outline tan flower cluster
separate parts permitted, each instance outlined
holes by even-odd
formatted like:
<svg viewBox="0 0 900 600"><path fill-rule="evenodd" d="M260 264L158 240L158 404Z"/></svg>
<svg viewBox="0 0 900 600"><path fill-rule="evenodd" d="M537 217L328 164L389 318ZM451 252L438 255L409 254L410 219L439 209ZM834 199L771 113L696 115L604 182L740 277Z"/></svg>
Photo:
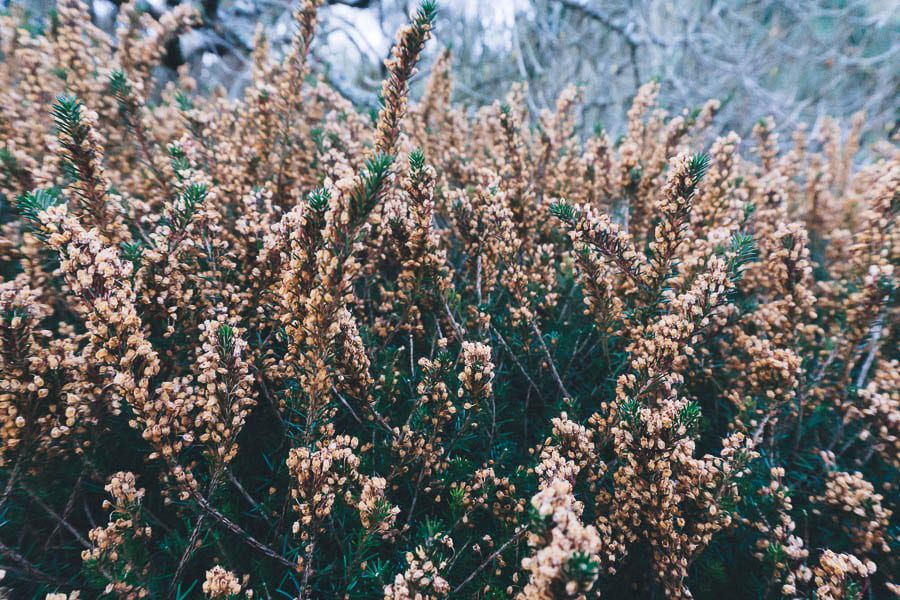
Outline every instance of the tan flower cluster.
<svg viewBox="0 0 900 600"><path fill-rule="evenodd" d="M890 527L892 511L881 505L884 499L883 495L875 493L875 487L863 477L862 473L830 472L825 483L825 489L822 495L811 498L812 501L832 513L835 525L847 531L859 555L867 555L876 549L886 553L890 552L890 548L885 537L887 528Z"/></svg>
<svg viewBox="0 0 900 600"><path fill-rule="evenodd" d="M522 566L531 574L528 583L517 597L534 600L551 600L558 597L577 598L586 598L598 576L598 568L573 574L569 572L575 561L599 563L598 554L603 546L598 531L592 526L581 523L582 504L574 499L572 484L563 479L555 479L532 498L531 503L539 516L548 521L548 532L544 534L536 533L529 534L529 544L536 549L533 555L522 560Z"/></svg>
<svg viewBox="0 0 900 600"><path fill-rule="evenodd" d="M444 553L452 553L454 549L452 538L444 536L428 539L425 545L417 547L414 551L406 553L405 558L408 566L403 573L398 573L391 584L386 586L384 592L384 600L436 600L450 597L451 588L449 582L441 575L449 562Z"/></svg>
<svg viewBox="0 0 900 600"><path fill-rule="evenodd" d="M781 467L773 467L770 471L770 484L761 488L757 492L760 497L770 499L774 505L777 521L771 523L766 516L760 515L752 524L763 535L756 543L756 547L759 551L755 557L761 561L771 560L771 566L775 581L783 581L781 592L783 596L792 597L797 594L797 587L810 580L811 571L804 565L809 553L802 539L796 533L796 524L789 514L793 507L790 496L783 484L785 469Z"/></svg>
<svg viewBox="0 0 900 600"><path fill-rule="evenodd" d="M466 410L470 410L492 395L492 381L494 377L494 366L492 360L492 354L490 346L477 342L462 342L462 355L463 369L458 376L461 386L458 392L460 398L467 397L468 401L462 405Z"/></svg>
<svg viewBox="0 0 900 600"><path fill-rule="evenodd" d="M818 565L813 569L813 575L815 588L815 597L825 600L841 600L847 597L850 582L866 579L876 572L876 566L870 560L864 563L852 555L835 553L830 550L826 550L819 559Z"/></svg>
<svg viewBox="0 0 900 600"><path fill-rule="evenodd" d="M80 596L80 591L74 591L68 594L64 593L49 593L45 596L45 600L79 600Z"/></svg>
<svg viewBox="0 0 900 600"><path fill-rule="evenodd" d="M102 163L104 151L97 129L98 114L88 110L82 105L75 103L71 105L61 104L55 116L59 129L59 142L62 149L61 158L79 172L72 190L73 198L72 207L74 212L89 223L97 227L102 243L115 244L129 240L130 236L124 226L119 202L108 202L105 196L109 193L109 183L105 177ZM69 110L73 114L59 114ZM63 120L69 118L71 123Z"/></svg>
<svg viewBox="0 0 900 600"><path fill-rule="evenodd" d="M12 281L3 283L0 292L0 359L2 366L2 377L0 381L0 413L2 417L0 464L7 464L22 456L22 447L45 452L58 445L58 441L71 433L86 409L84 401L79 398L75 385L69 386L70 394L52 382L62 373L76 371L80 367L72 356L77 337L70 335L54 341L52 331L37 329L40 323L49 313L50 307L42 303L38 291Z"/></svg>
<svg viewBox="0 0 900 600"><path fill-rule="evenodd" d="M862 419L867 423L867 428L857 435L865 441L871 439L875 451L881 455L882 459L896 466L900 465L900 361L893 360L880 363L869 384L858 392L862 406L849 408L847 414L847 419Z"/></svg>
<svg viewBox="0 0 900 600"><path fill-rule="evenodd" d="M82 552L82 560L91 565L107 582L105 593L128 599L144 598L149 596L149 589L131 583L134 573L139 573L147 566L133 562L140 553L138 546L146 542L152 532L150 527L142 524L141 505L145 491L136 487L136 480L134 474L129 472L118 472L111 477L105 489L113 498L113 502L104 501L104 508L110 511L109 524L104 527L96 527L89 532L90 548Z"/></svg>
<svg viewBox="0 0 900 600"><path fill-rule="evenodd" d="M235 598L241 593L242 588L241 584L236 575L220 566L216 566L211 569L207 570L205 576L205 580L202 586L203 593L208 598L216 600ZM253 597L251 592L248 597Z"/></svg>
<svg viewBox="0 0 900 600"><path fill-rule="evenodd" d="M331 440L327 445L312 452L305 448L297 448L292 450L287 460L287 465L294 481L292 496L295 502L295 509L299 514L300 520L294 523L293 530L304 540L308 540L314 532L331 513L336 497L346 494L349 499L349 483L354 481L358 476L359 458L354 452L358 445L358 439L345 436L339 436Z"/></svg>
<svg viewBox="0 0 900 600"><path fill-rule="evenodd" d="M0 563L25 597L80 589L83 596L175 597L192 583L209 598L265 596L426 598L509 597L536 598L741 596L833 598L895 590L897 489L900 442L897 300L899 154L895 141L860 139L863 115L844 126L825 117L810 130L766 120L714 139L707 133L720 103L672 113L658 105L659 83L637 88L625 132L587 131L575 85L534 111L523 84L484 107L453 105L453 52L428 50L437 7L425 0L399 33L385 67L381 106L368 116L319 75L311 54L322 0L303 0L294 11L294 37L280 60L261 27L254 38L250 82L237 94L204 90L186 69L161 82L157 63L199 17L185 2L156 19L136 1L121 5L114 37L95 27L83 2L63 0L44 27L16 7L0 16L0 510ZM435 56L419 102L409 96L414 75Z"/></svg>
<svg viewBox="0 0 900 600"><path fill-rule="evenodd" d="M385 281L380 284L381 301L379 309L385 316L374 326L381 336L391 340L400 330L422 334L424 325L421 316L434 308L440 297L450 286L446 252L441 246L438 232L434 225L436 173L432 167L425 164L425 156L420 150L409 154L409 170L402 182L402 192L395 198L387 198L380 218L393 224L385 228L376 242L376 251L382 258L381 267L394 266L400 270L395 281ZM373 263L373 268L380 263Z"/></svg>
<svg viewBox="0 0 900 600"><path fill-rule="evenodd" d="M452 204L452 217L459 235L466 245L468 280L475 293L483 298L492 291L498 281L501 267L518 250L520 243L515 231L515 220L509 204L508 194L497 187L497 181L488 173L479 178L479 183L470 194L459 190Z"/></svg>
<svg viewBox="0 0 900 600"><path fill-rule="evenodd" d="M95 229L85 230L76 218L68 213L66 204L50 207L39 215L40 227L47 237L47 245L60 254L60 270L65 278L73 307L80 312L89 333L88 346L83 352L90 365L106 383L111 384L106 398L113 412L118 414L122 408L122 399L126 400L139 419L150 403L148 389L150 380L159 370L159 358L141 329L141 321L138 315L133 288L128 284L132 274L132 264L124 261L115 248L104 243ZM97 389L92 392L102 397Z"/></svg>
<svg viewBox="0 0 900 600"><path fill-rule="evenodd" d="M396 518L400 511L399 507L391 506L386 499L385 493L387 486L387 480L382 477L371 477L364 482L357 506L363 527L368 531L375 531L384 536L388 536L394 526Z"/></svg>
<svg viewBox="0 0 900 600"><path fill-rule="evenodd" d="M196 395L193 403L198 414L194 417L192 430L200 443L206 445L217 461L229 463L237 453L236 438L242 427L251 407L255 404L253 380L246 357L248 344L240 337L242 332L220 318L206 321L200 326L200 352L197 358Z"/></svg>
<svg viewBox="0 0 900 600"><path fill-rule="evenodd" d="M739 336L734 343L734 350L743 352L729 356L729 361L737 368L743 369L744 373L739 381L739 385L726 392L727 396L742 413L736 424L741 427L757 427L764 420L773 427L777 424L776 414L795 398L798 385L798 377L801 372L801 359L792 349L775 347L769 339L752 336Z"/></svg>
<svg viewBox="0 0 900 600"><path fill-rule="evenodd" d="M564 411L559 417L552 419L552 437L547 439L539 454L540 462L534 469L543 483L548 485L557 479L563 479L573 484L583 472L590 480L598 480L605 472L604 465L600 459L594 441L594 431L570 420Z"/></svg>
<svg viewBox="0 0 900 600"><path fill-rule="evenodd" d="M526 500L517 495L516 487L508 477L501 477L497 476L493 467L484 467L473 474L471 480L451 483L449 490L451 501L456 503L463 514L461 518L461 523L475 526L475 511L483 510L509 525L514 526L525 511Z"/></svg>

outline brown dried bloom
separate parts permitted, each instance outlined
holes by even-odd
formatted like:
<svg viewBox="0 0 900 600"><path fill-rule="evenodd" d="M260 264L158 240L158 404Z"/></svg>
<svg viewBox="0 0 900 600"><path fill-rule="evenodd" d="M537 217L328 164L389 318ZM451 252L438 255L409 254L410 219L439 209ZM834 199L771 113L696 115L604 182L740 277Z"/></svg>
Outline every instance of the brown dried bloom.
<svg viewBox="0 0 900 600"><path fill-rule="evenodd" d="M849 583L856 580L865 580L875 573L876 569L875 565L869 561L864 563L854 556L849 554L837 554L827 548L819 559L818 565L813 568L814 583L816 587L815 592L815 597L825 600L842 600L847 597L846 592Z"/></svg>
<svg viewBox="0 0 900 600"><path fill-rule="evenodd" d="M389 534L400 511L399 507L391 506L387 500L385 494L387 483L386 479L382 477L373 477L367 479L363 484L359 501L357 505L363 527L368 531L375 531L384 536Z"/></svg>
<svg viewBox="0 0 900 600"><path fill-rule="evenodd" d="M218 565L210 569L205 572L205 580L202 586L203 593L208 598L215 600L227 599L236 597L241 593L242 587L236 575Z"/></svg>
<svg viewBox="0 0 900 600"><path fill-rule="evenodd" d="M151 534L151 527L142 525L141 512L141 504L145 491L135 486L135 475L129 472L118 472L111 477L105 489L113 498L113 502L104 501L104 507L110 511L110 520L108 525L92 529L88 535L91 545L90 549L82 551L82 560L91 565L107 582L105 593L128 599L144 598L149 596L148 589L129 583L133 575L147 569L146 565L134 563L132 558L140 555L137 546L141 545Z"/></svg>
<svg viewBox="0 0 900 600"><path fill-rule="evenodd" d="M528 583L517 597L526 600L551 600L559 597L586 598L598 576L597 567L570 573L575 569L573 563L578 562L596 565L599 561L598 553L602 547L598 531L592 526L584 526L579 518L584 507L572 496L572 486L567 480L555 479L532 498L531 504L541 518L548 522L546 534L529 534L528 544L536 549L533 555L522 560L522 566L531 574Z"/></svg>
<svg viewBox="0 0 900 600"><path fill-rule="evenodd" d="M886 531L890 524L892 512L881 504L884 498L881 494L877 494L872 483L866 481L861 473L831 472L826 480L824 494L812 497L811 501L821 506L830 513L836 525L847 531L856 546L856 550L862 557L877 549L887 553L891 551L886 538Z"/></svg>
<svg viewBox="0 0 900 600"><path fill-rule="evenodd" d="M446 551L452 552L454 548L452 538L440 535L434 538L430 538L425 545L417 547L414 551L406 553L405 557L408 565L405 571L396 575L392 584L386 586L384 590L384 600L437 600L448 597L451 590L450 585L441 573L449 561L444 556Z"/></svg>

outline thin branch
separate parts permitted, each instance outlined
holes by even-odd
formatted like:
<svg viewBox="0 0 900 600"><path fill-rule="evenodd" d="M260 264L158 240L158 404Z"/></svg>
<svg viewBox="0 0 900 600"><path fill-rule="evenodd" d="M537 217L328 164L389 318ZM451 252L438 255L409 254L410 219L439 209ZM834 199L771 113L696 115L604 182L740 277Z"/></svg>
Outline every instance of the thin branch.
<svg viewBox="0 0 900 600"><path fill-rule="evenodd" d="M870 340L868 346L868 352L865 360L856 380L855 385L856 389L861 389L867 377L876 356L879 346L879 342L884 329L884 314L880 315L873 328Z"/></svg>
<svg viewBox="0 0 900 600"><path fill-rule="evenodd" d="M78 542L85 548L91 548L91 544L68 522L48 505L35 493L23 484L22 488L35 503L62 526L73 535Z"/></svg>
<svg viewBox="0 0 900 600"><path fill-rule="evenodd" d="M535 391L543 403L544 399L537 385L529 375L520 361L501 334L495 327L491 326L491 330L501 343L504 348L510 356L523 376L524 376L531 388Z"/></svg>
<svg viewBox="0 0 900 600"><path fill-rule="evenodd" d="M248 503L252 506L254 511L258 512L263 519L271 526L273 524L261 503L258 502L253 498L236 477L231 469L226 467L226 472L232 485L236 488Z"/></svg>
<svg viewBox="0 0 900 600"><path fill-rule="evenodd" d="M33 580L60 585L64 585L63 581L43 571L33 564L20 554L0 541L0 553L18 565L18 571L29 577Z"/></svg>
<svg viewBox="0 0 900 600"><path fill-rule="evenodd" d="M263 554L285 566L296 569L297 563L286 558L270 547L257 540L238 525L210 505L208 501L196 490L192 488L189 492L194 500L201 506L201 508L227 529L239 537L247 545L259 551Z"/></svg>
<svg viewBox="0 0 900 600"><path fill-rule="evenodd" d="M543 335L534 319L531 319L530 323L533 331L537 337L549 365L552 374L560 390L565 398L573 398L566 388L558 372L554 361L543 339Z"/></svg>
<svg viewBox="0 0 900 600"><path fill-rule="evenodd" d="M486 568L501 554L511 545L519 540L527 531L527 527L521 526L511 538L502 545L481 564L464 580L452 590L450 597L456 597L460 590L471 581L482 571Z"/></svg>
<svg viewBox="0 0 900 600"><path fill-rule="evenodd" d="M2 498L0 498L0 511L4 507L13 490L21 472L25 457L26 452L21 452L15 463L6 486L5 487Z"/></svg>

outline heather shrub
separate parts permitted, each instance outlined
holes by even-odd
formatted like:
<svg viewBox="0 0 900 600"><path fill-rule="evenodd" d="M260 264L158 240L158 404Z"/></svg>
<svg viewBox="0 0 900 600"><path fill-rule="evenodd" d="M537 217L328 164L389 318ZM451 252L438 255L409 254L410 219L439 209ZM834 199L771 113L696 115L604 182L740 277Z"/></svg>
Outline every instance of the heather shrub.
<svg viewBox="0 0 900 600"><path fill-rule="evenodd" d="M240 100L198 94L189 75L162 86L152 76L166 41L197 18L183 8L156 22L131 2L123 7L115 40L95 29L78 0L63 0L44 30L21 27L17 15L2 16L0 322L0 553L9 597L297 598L882 598L897 593L896 524L900 406L895 267L900 153L889 140L869 146L866 161L856 160L862 114L846 129L830 120L814 140L800 127L787 143L769 119L754 125L752 139L704 136L720 103L671 114L657 105L655 82L639 88L622 138L576 135L577 87L565 90L552 113L530 114L516 85L505 100L479 109L452 105L452 54L441 53L420 101L409 103L408 85L435 22L435 6L426 0L397 35L377 112L361 113L307 68L306 57L316 29L317 1L300 2L291 52L276 62L258 36L251 83Z"/></svg>

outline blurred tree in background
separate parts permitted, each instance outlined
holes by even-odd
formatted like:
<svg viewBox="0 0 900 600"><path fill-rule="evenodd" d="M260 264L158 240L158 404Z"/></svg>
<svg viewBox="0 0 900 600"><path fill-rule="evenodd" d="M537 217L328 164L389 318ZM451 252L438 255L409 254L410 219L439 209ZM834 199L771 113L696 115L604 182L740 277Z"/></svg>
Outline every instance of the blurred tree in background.
<svg viewBox="0 0 900 600"><path fill-rule="evenodd" d="M427 73L441 46L452 48L456 82L456 101L483 105L505 94L513 82L528 82L527 101L534 114L550 105L564 86L573 81L582 85L586 102L580 117L584 129L602 127L615 135L622 133L625 110L641 82L656 78L662 86L661 103L668 107L698 106L711 97L724 102L714 134L733 129L745 135L759 119L772 115L780 129L791 130L801 121L812 123L814 137L825 114L845 119L857 111L866 111L866 134L895 135L898 121L897 92L900 81L900 5L894 0L705 0L687 3L667 0L499 0L443 0L435 44L430 47L421 73ZM171 45L162 69L189 63L195 77L211 88L220 85L234 96L248 83L254 35L260 27L273 48L282 50L290 42L292 2L285 0L196 0L205 15L205 25ZM375 106L384 66L376 58L386 57L392 34L414 7L407 0L329 0L323 12L323 30L313 50L314 61L332 84L360 106ZM114 28L119 1L91 0L95 22L109 31ZM4 7L31 10L37 23L52 10L53 0L6 0ZM178 4L180 0L150 0L145 7L156 16ZM420 75L412 93L420 93L424 76Z"/></svg>

